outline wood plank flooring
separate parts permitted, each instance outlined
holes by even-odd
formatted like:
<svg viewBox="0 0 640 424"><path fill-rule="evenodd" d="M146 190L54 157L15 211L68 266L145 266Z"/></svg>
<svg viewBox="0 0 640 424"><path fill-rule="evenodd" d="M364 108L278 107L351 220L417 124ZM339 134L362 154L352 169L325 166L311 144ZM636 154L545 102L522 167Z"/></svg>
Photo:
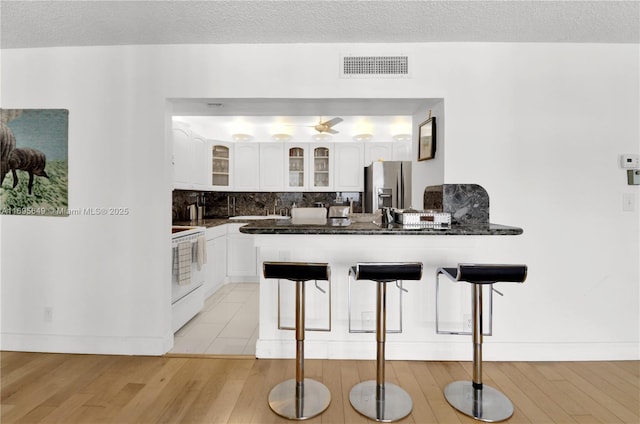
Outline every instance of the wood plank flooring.
<svg viewBox="0 0 640 424"><path fill-rule="evenodd" d="M249 357L166 356L162 357L117 356L0 352L1 402L0 423L126 424L169 423L254 423L265 424L290 422L275 415L268 407L267 396L272 386L295 375L294 360L259 360ZM640 423L640 361L617 362L488 362L484 364L484 382L501 390L512 400L516 411L508 423ZM386 380L399 385L409 392L414 402L413 411L402 423L470 423L475 421L455 411L446 401L442 392L446 384L457 379L470 379L472 370L469 362L387 361ZM325 382L332 395L331 405L323 414L307 422L313 423L366 423L370 421L353 410L348 399L350 388L358 382L375 378L375 361L307 360L305 364L306 376Z"/></svg>

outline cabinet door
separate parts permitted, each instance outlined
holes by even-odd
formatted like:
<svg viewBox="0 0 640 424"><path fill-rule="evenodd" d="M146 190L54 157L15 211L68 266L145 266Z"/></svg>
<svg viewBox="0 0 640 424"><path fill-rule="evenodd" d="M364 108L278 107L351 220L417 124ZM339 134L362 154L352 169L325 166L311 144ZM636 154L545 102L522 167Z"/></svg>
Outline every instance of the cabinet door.
<svg viewBox="0 0 640 424"><path fill-rule="evenodd" d="M192 161L190 146L190 132L188 129L178 128L174 127L172 132L173 136L173 174L174 188L190 188L190 177L191 159Z"/></svg>
<svg viewBox="0 0 640 424"><path fill-rule="evenodd" d="M232 153L231 146L228 144L220 142L214 142L211 148L208 156L211 163L211 171L210 182L212 187L218 190L231 190L231 165Z"/></svg>
<svg viewBox="0 0 640 424"><path fill-rule="evenodd" d="M234 147L233 189L237 191L254 191L259 189L259 144L255 143L236 143Z"/></svg>
<svg viewBox="0 0 640 424"><path fill-rule="evenodd" d="M239 229L243 224L228 224L227 245L227 274L231 282L253 282L258 280L257 267L257 249L254 245L253 235L247 234L239 233Z"/></svg>
<svg viewBox="0 0 640 424"><path fill-rule="evenodd" d="M363 148L362 144L356 143L336 143L334 148L335 150L335 158L334 171L335 175L334 184L334 191L362 191L364 186Z"/></svg>
<svg viewBox="0 0 640 424"><path fill-rule="evenodd" d="M201 189L206 189L211 185L209 181L209 165L211 161L208 160L209 144L204 137L198 135L192 132L191 143L191 177L194 188Z"/></svg>
<svg viewBox="0 0 640 424"><path fill-rule="evenodd" d="M308 168L309 174L309 179L310 188L314 191L333 191L334 185L334 175L333 171L334 155L333 144L313 144L309 150L309 164Z"/></svg>
<svg viewBox="0 0 640 424"><path fill-rule="evenodd" d="M400 141L402 142L397 142L393 144L393 160L400 161L413 161L412 142L410 141Z"/></svg>
<svg viewBox="0 0 640 424"><path fill-rule="evenodd" d="M372 162L381 161L389 161L394 160L393 156L393 152L392 143L376 142L371 142L364 145L365 149L364 166L369 166Z"/></svg>
<svg viewBox="0 0 640 424"><path fill-rule="evenodd" d="M307 155L307 145L301 144L292 144L285 147L285 173L284 178L285 180L285 191L304 191L308 186L308 178L306 174L308 166L306 159Z"/></svg>
<svg viewBox="0 0 640 424"><path fill-rule="evenodd" d="M259 172L260 176L259 181L260 190L265 191L282 191L284 188L284 175L282 172L284 165L283 145L279 143L260 143L259 166Z"/></svg>
<svg viewBox="0 0 640 424"><path fill-rule="evenodd" d="M227 250L226 236L227 235L207 240L207 256L208 260L207 269L207 276L205 286L205 299L217 291L225 282L227 274Z"/></svg>

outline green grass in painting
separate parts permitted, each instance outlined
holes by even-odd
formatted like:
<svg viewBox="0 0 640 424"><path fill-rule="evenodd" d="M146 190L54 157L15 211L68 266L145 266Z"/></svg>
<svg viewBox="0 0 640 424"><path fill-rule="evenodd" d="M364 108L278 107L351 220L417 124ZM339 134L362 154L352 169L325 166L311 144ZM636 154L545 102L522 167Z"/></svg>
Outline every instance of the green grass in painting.
<svg viewBox="0 0 640 424"><path fill-rule="evenodd" d="M23 210L27 208L38 209L37 215L54 215L59 216L62 209L66 210L68 206L68 170L67 161L49 161L45 169L49 178L34 176L32 194L28 195L28 184L29 176L27 171L17 171L18 185L12 189L13 177L11 172L7 173L0 191L0 207L2 214L25 214Z"/></svg>

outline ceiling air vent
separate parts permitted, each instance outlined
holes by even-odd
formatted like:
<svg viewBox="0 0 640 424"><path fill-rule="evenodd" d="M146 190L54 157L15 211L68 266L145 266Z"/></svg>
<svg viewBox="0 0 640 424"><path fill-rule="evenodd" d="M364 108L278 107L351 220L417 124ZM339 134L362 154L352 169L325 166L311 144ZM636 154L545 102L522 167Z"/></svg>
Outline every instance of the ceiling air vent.
<svg viewBox="0 0 640 424"><path fill-rule="evenodd" d="M340 76L343 78L406 78L410 77L409 68L409 59L407 55L366 56L362 56L346 55L341 58L341 65Z"/></svg>

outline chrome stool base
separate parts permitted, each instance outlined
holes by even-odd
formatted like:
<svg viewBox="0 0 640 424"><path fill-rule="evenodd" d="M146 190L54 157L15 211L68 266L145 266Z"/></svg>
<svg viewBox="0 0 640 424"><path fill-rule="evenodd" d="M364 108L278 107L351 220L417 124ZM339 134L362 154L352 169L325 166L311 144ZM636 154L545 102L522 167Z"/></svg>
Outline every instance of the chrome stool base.
<svg viewBox="0 0 640 424"><path fill-rule="evenodd" d="M462 413L480 421L489 422L494 422L506 420L513 415L513 406L510 400L502 393L496 389L483 384L482 389L474 389L471 381L456 381L447 385L444 390L445 397L449 404Z"/></svg>
<svg viewBox="0 0 640 424"><path fill-rule="evenodd" d="M397 421L409 415L412 410L412 400L409 394L405 390L398 386L387 382L384 383L384 399L378 400L376 396L377 390L377 383L374 379L356 384L350 392L349 398L352 406L359 413L373 420L381 422L390 422Z"/></svg>
<svg viewBox="0 0 640 424"><path fill-rule="evenodd" d="M328 408L331 398L329 390L326 386L319 382L311 379L305 378L300 395L296 392L296 379L290 379L278 384L271 390L268 400L270 408L277 414L285 418L293 420L304 420L312 418L320 414Z"/></svg>

